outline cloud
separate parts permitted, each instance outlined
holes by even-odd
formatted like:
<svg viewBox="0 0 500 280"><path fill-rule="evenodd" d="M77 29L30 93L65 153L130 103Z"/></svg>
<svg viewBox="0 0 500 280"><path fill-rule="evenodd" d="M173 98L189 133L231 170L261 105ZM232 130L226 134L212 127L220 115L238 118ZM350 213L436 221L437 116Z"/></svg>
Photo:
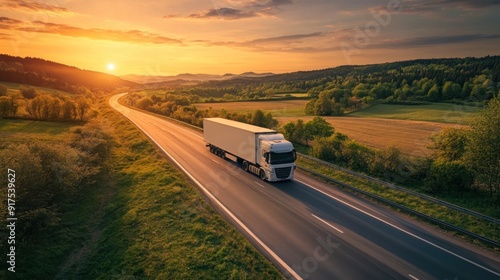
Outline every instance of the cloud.
<svg viewBox="0 0 500 280"><path fill-rule="evenodd" d="M15 37L12 34L0 33L0 40L11 40Z"/></svg>
<svg viewBox="0 0 500 280"><path fill-rule="evenodd" d="M158 34L137 30L114 30L94 28L90 29L86 29L78 27L41 21L25 22L15 19L4 17L0 17L0 29L22 31L26 32L45 33L73 37L80 37L99 40L120 41L118 42L141 43L164 44L183 44L182 40L166 37Z"/></svg>
<svg viewBox="0 0 500 280"><path fill-rule="evenodd" d="M483 9L494 6L500 5L500 1L496 0L406 0L399 3L400 8L399 11L405 14L430 15L434 15L444 10L451 9L457 9L467 11L475 11ZM376 11L385 10L388 8L385 6L378 6L369 9L372 11Z"/></svg>
<svg viewBox="0 0 500 280"><path fill-rule="evenodd" d="M256 39L249 41L244 44L252 44L271 43L287 42L296 41L300 41L303 39L307 39L315 37L319 37L323 35L323 33L321 32L314 32L316 33L302 34L286 35L282 36L265 38Z"/></svg>
<svg viewBox="0 0 500 280"><path fill-rule="evenodd" d="M232 0L226 1L221 0L221 1L214 0L214 8L193 13L185 17L174 15L168 15L163 17L168 19L172 18L197 19L211 19L234 20L268 16L272 16L276 14L280 11L280 6L292 4L292 0L266 0L236 1Z"/></svg>
<svg viewBox="0 0 500 280"><path fill-rule="evenodd" d="M222 46L238 48L242 48L253 51L264 52L293 52L298 53L331 51L335 49L335 44L333 43L334 37L327 33L319 32L313 32L315 33L299 34L295 34L272 37L258 38L250 40L237 42L233 41L223 41L225 42L218 41L216 42L204 40L196 40L190 42L199 43L211 46Z"/></svg>
<svg viewBox="0 0 500 280"><path fill-rule="evenodd" d="M0 17L0 29L11 29L16 26L22 23L23 22L19 20L6 17Z"/></svg>
<svg viewBox="0 0 500 280"><path fill-rule="evenodd" d="M500 35L492 34L494 35L476 34L465 34L461 35L441 36L418 37L392 40L387 40L381 43L372 45L369 47L376 48L412 48L424 46L445 45L487 40L498 39L500 38Z"/></svg>
<svg viewBox="0 0 500 280"><path fill-rule="evenodd" d="M63 7L52 5L46 3L29 1L23 0L0 0L0 7L11 8L9 9L18 10L24 12L28 11L31 12L40 12L53 14L66 16L76 14Z"/></svg>
<svg viewBox="0 0 500 280"><path fill-rule="evenodd" d="M207 11L197 13L187 16L187 18L203 19L212 18L219 18L229 20L234 20L246 18L256 17L261 16L254 11L246 11L229 8L220 8L218 9L211 9Z"/></svg>

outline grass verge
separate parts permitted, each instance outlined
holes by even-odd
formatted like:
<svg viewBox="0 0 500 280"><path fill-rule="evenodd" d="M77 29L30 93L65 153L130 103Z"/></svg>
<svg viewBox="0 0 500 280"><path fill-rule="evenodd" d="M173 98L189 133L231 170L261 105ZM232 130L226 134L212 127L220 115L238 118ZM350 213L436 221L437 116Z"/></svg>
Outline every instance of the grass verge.
<svg viewBox="0 0 500 280"><path fill-rule="evenodd" d="M267 279L282 278L278 270L232 227L218 215L186 177L161 155L149 141L130 123L109 107L101 111L115 129L116 145L112 154L109 178L114 184L115 194L103 209L105 214L99 225L103 229L100 237L79 270L77 276L92 279L134 278L155 279L245 279L250 278Z"/></svg>
<svg viewBox="0 0 500 280"><path fill-rule="evenodd" d="M315 171L321 174L334 179L356 187L367 192L372 193L397 203L434 218L438 219L499 242L500 240L500 233L499 226L476 218L471 216L435 203L408 194L404 192L392 189L349 174L339 170L331 168L311 160L299 156L297 163L298 165ZM496 253L500 253L500 248L492 248ZM472 240L475 244L479 241Z"/></svg>

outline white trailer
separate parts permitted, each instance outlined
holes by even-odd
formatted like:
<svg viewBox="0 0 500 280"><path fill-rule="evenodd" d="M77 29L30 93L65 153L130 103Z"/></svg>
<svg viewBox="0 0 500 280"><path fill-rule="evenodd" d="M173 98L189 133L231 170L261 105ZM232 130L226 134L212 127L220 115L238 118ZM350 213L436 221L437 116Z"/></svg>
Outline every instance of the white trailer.
<svg viewBox="0 0 500 280"><path fill-rule="evenodd" d="M227 154L233 155L244 170L259 175L261 179L273 182L293 179L296 155L295 151L291 142L285 140L283 135L273 130L243 123L220 118L205 118L203 122L204 132L204 138L211 152L225 158Z"/></svg>

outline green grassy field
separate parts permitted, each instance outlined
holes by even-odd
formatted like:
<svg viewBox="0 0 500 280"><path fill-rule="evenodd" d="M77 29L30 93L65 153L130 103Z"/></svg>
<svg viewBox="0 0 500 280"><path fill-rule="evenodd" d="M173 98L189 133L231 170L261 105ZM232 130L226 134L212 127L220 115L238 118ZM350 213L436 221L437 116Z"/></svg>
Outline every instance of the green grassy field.
<svg viewBox="0 0 500 280"><path fill-rule="evenodd" d="M35 141L42 141L47 142L63 140L67 135L70 129L76 124L39 121L23 120L14 120L0 119L0 136L2 140L0 143L0 149L11 143L27 143Z"/></svg>
<svg viewBox="0 0 500 280"><path fill-rule="evenodd" d="M436 122L461 124L468 125L472 119L481 108L477 107L468 106L445 103L433 103L426 105L403 105L381 104L377 104L366 109L354 112L349 115L353 116L364 117L381 118L407 120Z"/></svg>
<svg viewBox="0 0 500 280"><path fill-rule="evenodd" d="M217 110L225 109L229 112L236 112L240 113L253 112L256 110L261 110L266 113L270 112L274 117L301 117L306 116L304 109L307 102L307 100L276 100L274 101L263 101L241 102L208 103L196 103L195 106L200 110L204 110L210 108Z"/></svg>

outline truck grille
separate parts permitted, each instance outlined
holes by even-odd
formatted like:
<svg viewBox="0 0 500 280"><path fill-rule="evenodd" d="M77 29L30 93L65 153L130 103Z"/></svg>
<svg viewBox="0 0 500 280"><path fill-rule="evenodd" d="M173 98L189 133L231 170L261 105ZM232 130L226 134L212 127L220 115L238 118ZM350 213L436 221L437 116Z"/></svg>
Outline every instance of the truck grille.
<svg viewBox="0 0 500 280"><path fill-rule="evenodd" d="M285 179L289 177L290 176L291 168L292 167L287 167L283 168L276 168L275 171L276 175L278 179Z"/></svg>

